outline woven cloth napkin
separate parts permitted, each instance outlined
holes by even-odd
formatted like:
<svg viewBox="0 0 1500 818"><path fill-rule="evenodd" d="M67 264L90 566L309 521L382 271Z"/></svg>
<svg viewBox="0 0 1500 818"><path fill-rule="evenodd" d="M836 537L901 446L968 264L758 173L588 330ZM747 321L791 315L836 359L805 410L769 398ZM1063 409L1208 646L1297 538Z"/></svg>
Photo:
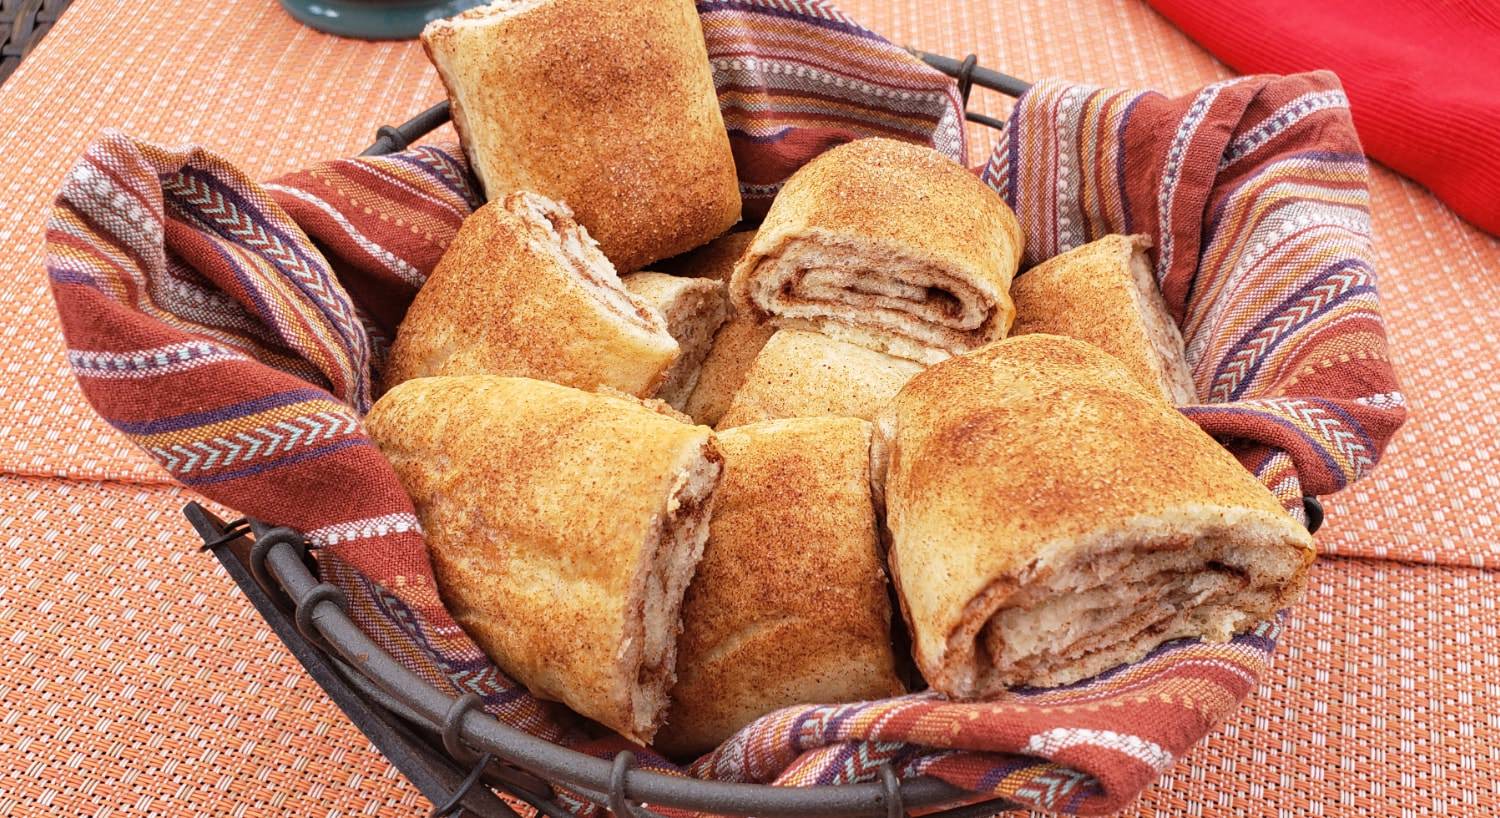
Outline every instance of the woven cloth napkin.
<svg viewBox="0 0 1500 818"><path fill-rule="evenodd" d="M419 523L394 474L360 426L384 352L407 304L479 198L455 145L424 145L387 157L335 160L263 185L198 147L164 148L106 132L67 177L49 225L47 264L75 374L90 404L189 488L246 514L305 532L324 577L345 591L351 615L385 650L443 690L477 693L494 716L537 735L603 755L625 746L622 739L587 739L565 708L537 700L503 675L449 617L438 598ZM1025 226L1029 264L1113 231L1153 234L1157 275L1184 333L1203 404L1183 410L1221 440L1298 515L1301 494L1334 492L1366 473L1405 414L1388 360L1371 267L1365 166L1334 76L1233 79L1180 98L1046 81L1021 98L982 176L1013 204ZM1100 813L1123 807L1253 690L1273 651L1278 626L1270 621L1224 645L1179 640L1137 663L1065 689L1016 691L990 703L952 703L926 692L875 703L791 708L768 715L684 769L645 751L642 767L730 781L807 785L873 780L882 764L1055 812ZM742 0L698 4L750 214L761 212L787 174L825 148L860 136L891 136L929 144L960 161L965 157L961 104L952 82L823 3Z"/></svg>

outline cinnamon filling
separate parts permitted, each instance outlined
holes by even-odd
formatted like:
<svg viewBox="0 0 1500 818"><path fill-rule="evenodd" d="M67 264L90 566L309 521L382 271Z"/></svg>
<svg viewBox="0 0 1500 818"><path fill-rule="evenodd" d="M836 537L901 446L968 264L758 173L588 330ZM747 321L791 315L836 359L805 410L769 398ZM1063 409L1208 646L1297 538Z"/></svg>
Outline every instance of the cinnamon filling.
<svg viewBox="0 0 1500 818"><path fill-rule="evenodd" d="M869 249L825 238L796 238L788 240L777 254L762 258L752 274L751 300L764 316L833 322L881 336L905 339L953 354L973 348L988 338L1006 293L986 293L969 280L939 266L897 254L871 259Z"/></svg>
<svg viewBox="0 0 1500 818"><path fill-rule="evenodd" d="M600 306L614 315L649 332L666 332L665 324L659 313L637 299L622 286L613 266L598 248L597 244L575 220L565 205L526 191L518 191L507 195L504 204L506 210L521 218L531 230L534 240L569 269Z"/></svg>
<svg viewBox="0 0 1500 818"><path fill-rule="evenodd" d="M705 444L699 459L680 473L662 512L657 518L648 544L649 554L642 560L631 597L629 630L619 652L626 669L632 669L635 684L625 693L639 735L648 739L656 726L664 721L669 704L667 693L675 679L676 643L681 630L680 613L682 601L707 539L711 494L722 472L722 457L711 445Z"/></svg>
<svg viewBox="0 0 1500 818"><path fill-rule="evenodd" d="M1133 661L1166 640L1195 635L1223 642L1252 623L1271 616L1296 592L1289 583L1301 562L1293 552L1259 551L1249 560L1244 547L1219 537L1209 535L1130 543L1101 543L1058 566L1034 565L1032 577L1018 586L996 586L977 597L966 625L949 636L948 650L967 660L963 686L982 696L1021 682L1044 685L1065 684L1092 676L1122 662Z"/></svg>

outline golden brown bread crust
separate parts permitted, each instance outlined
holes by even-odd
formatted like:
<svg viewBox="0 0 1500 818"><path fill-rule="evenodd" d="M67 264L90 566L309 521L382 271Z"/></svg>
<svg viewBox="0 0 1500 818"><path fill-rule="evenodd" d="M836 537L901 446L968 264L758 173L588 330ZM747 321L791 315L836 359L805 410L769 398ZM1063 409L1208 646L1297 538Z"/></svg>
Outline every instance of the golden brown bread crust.
<svg viewBox="0 0 1500 818"><path fill-rule="evenodd" d="M726 319L729 309L726 288L722 282L714 279L671 275L664 273L643 271L622 276L622 285L643 302L655 309L662 315L669 333L678 343L680 354L665 374L654 395L675 408L683 407L699 380L702 364L712 347L714 335Z"/></svg>
<svg viewBox="0 0 1500 818"><path fill-rule="evenodd" d="M607 3L590 0L543 0L524 4L500 3L426 26L421 39L447 90L461 141L489 199L523 188L568 203L619 270L625 273L700 245L725 231L740 218L739 182L715 91L699 18L692 0L661 0L649 3Z"/></svg>
<svg viewBox="0 0 1500 818"><path fill-rule="evenodd" d="M699 377L683 408L696 422L712 426L717 423L743 381L745 373L765 343L775 333L775 328L760 322L753 317L736 313L731 305L729 315L716 334L699 370ZM696 250L673 259L661 266L663 270L673 274L709 278L727 283L737 262L756 235L756 231L748 230L728 234Z"/></svg>
<svg viewBox="0 0 1500 818"><path fill-rule="evenodd" d="M777 332L776 327L736 314L730 316L716 333L711 347L700 368L699 379L684 408L695 422L712 426L717 425L744 381L747 372L767 342Z"/></svg>
<svg viewBox="0 0 1500 818"><path fill-rule="evenodd" d="M1062 335L1089 342L1118 358L1141 383L1160 392L1174 406L1195 403L1196 397L1179 330L1171 318L1155 282L1145 252L1151 243L1146 236L1110 235L1047 260L1017 278L1010 289L1017 313L1011 336L1035 333Z"/></svg>
<svg viewBox="0 0 1500 818"><path fill-rule="evenodd" d="M671 274L713 279L728 283L736 264L755 238L757 231L752 229L728 233L701 247L663 262L656 268Z"/></svg>
<svg viewBox="0 0 1500 818"><path fill-rule="evenodd" d="M777 708L807 703L834 703L881 698L905 692L895 670L885 572L878 549L876 523L867 488L869 423L849 418L808 418L752 424L719 435L725 459L725 477L716 491L709 542L683 606L684 629L678 645L678 681L672 692L672 709L655 747L677 756L696 755L714 747L755 718Z"/></svg>
<svg viewBox="0 0 1500 818"><path fill-rule="evenodd" d="M635 395L649 396L659 387L679 351L660 314L624 289L613 271L562 206L525 191L488 203L468 217L411 305L399 329L388 361L384 384L389 387L415 377L487 373L531 377L586 389L607 385Z"/></svg>
<svg viewBox="0 0 1500 818"><path fill-rule="evenodd" d="M412 499L425 532L441 597L456 621L509 674L542 698L555 699L635 740L648 741L665 714L665 694L672 681L679 604L706 537L706 518L722 461L709 429L683 424L627 400L598 395L535 380L482 375L415 379L383 395L366 418L366 427Z"/></svg>
<svg viewBox="0 0 1500 818"><path fill-rule="evenodd" d="M961 166L930 148L874 137L850 142L818 156L787 180L731 279L730 294L738 312L781 324L812 329L886 353L930 363L1005 336L1014 315L1008 291L1021 256L1023 237L1015 216L996 193Z"/></svg>
<svg viewBox="0 0 1500 818"><path fill-rule="evenodd" d="M743 382L715 427L722 430L755 422L780 418L828 416L873 419L923 366L913 361L884 354L812 332L783 328L769 339L744 375Z"/></svg>
<svg viewBox="0 0 1500 818"><path fill-rule="evenodd" d="M1313 553L1310 536L1227 451L1095 347L1073 339L1037 334L1011 338L931 367L911 380L879 420L873 460L884 465L884 498L891 541L889 561L920 669L932 687L954 697L988 696L1011 684L1062 684L1137 658L1163 639L1189 634L1227 639L1226 625L1243 629L1297 595ZM1119 643L1090 645L1085 620L1058 626L1080 642L1067 664L995 664L1016 617L1036 628L1048 623L1045 603L1083 592L1119 592L1136 586L1094 588L1104 565L1148 564L1155 553L1197 553L1213 554L1202 564L1172 564L1142 579L1140 594L1161 593L1161 585L1201 574L1209 586L1223 575L1250 583L1218 609L1176 624L1117 622ZM1114 607L1142 605L1129 595L1114 597Z"/></svg>

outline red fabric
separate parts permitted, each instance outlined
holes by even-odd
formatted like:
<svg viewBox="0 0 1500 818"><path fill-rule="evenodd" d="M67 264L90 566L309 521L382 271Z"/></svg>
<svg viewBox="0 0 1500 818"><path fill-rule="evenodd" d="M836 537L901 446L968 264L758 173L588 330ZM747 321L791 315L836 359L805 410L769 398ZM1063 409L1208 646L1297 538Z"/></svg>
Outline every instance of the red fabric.
<svg viewBox="0 0 1500 818"><path fill-rule="evenodd" d="M1463 217L1491 234L1500 234L1500 99L1494 84L1500 73L1500 6L1488 0L1268 0L1148 0L1158 11L1231 67L1246 73L1290 73L1329 68L1339 75L1351 101L1353 120L1368 155L1426 186Z"/></svg>

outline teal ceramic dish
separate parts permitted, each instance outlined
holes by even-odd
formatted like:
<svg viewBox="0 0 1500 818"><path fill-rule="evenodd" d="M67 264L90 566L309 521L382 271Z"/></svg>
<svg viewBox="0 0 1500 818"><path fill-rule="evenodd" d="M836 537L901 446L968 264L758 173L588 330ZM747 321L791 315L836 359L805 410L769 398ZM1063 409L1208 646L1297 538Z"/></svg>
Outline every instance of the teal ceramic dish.
<svg viewBox="0 0 1500 818"><path fill-rule="evenodd" d="M342 36L370 40L408 39L417 37L428 22L454 15L469 8L482 4L485 0L280 0L282 7L296 20L315 29Z"/></svg>

